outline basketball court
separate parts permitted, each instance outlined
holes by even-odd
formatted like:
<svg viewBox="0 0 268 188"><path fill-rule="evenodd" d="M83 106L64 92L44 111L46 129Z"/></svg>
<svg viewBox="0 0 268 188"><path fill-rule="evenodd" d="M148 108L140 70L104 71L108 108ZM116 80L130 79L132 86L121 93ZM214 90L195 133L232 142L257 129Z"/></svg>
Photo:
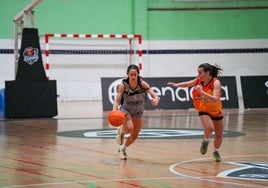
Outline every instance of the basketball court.
<svg viewBox="0 0 268 188"><path fill-rule="evenodd" d="M35 26L34 9L42 0L33 0L14 17L14 40L5 39L2 46L10 46L2 50L3 62L15 61L14 68L17 80L10 81L5 79L5 90L1 89L6 98L1 96L7 108L0 108L6 114L0 117L0 188L151 188L268 188L268 108L264 108L267 96L267 79L264 65L267 54L267 40L262 41L263 35L255 37L255 32L247 38L254 39L252 44L247 40L224 37L212 42L215 37L213 32L204 42L194 35L187 37L190 41L182 40L180 35L173 39L165 38L165 33L159 38L154 38L154 33L159 27L159 16L152 11L161 11L162 19L168 21L162 11L167 11L165 1L158 10L159 3L136 1L123 1L130 9L117 5L117 11L107 5L107 10L113 10L112 15L125 9L125 14L120 14L118 18L129 16L131 10L131 16L125 25L131 29L131 33L126 34L124 25L117 29L121 22L117 20L113 30L120 33L86 33L72 30L73 22L67 20L70 25L70 33L61 33L67 30L42 31L41 36ZM212 157L213 147L213 137L206 155L200 154L200 147L203 136L203 129L197 113L192 107L190 90L166 88L166 82L175 79L184 79L193 74L191 70L203 57L206 53L206 60L214 59L227 64L227 76L222 80L224 111L224 121L223 143L220 149L222 162L214 162ZM120 160L118 152L119 146L116 142L117 129L108 124L107 117L115 96L117 88L129 64L136 64L142 72L141 76L151 80L150 85L157 91L162 103L155 109L145 107L143 126L138 138L127 150L127 160ZM94 18L92 22L88 22L92 11L85 9L81 15L88 20L79 26L106 25ZM252 104L261 103L256 107L241 106L242 93L254 98ZM200 21L200 28L207 31L204 11L209 11L203 7L201 15L196 14L195 24ZM66 4L76 5L76 1L60 1L52 7L65 6L64 13L73 7ZM170 7L170 11L199 11L198 8L187 7L180 10ZM51 2L47 1L39 9L42 14L46 13ZM242 10L267 9L267 6L261 7L250 5ZM220 7L221 11L238 10L242 7L229 7ZM150 34L151 38L136 32L136 27L144 28L143 33ZM231 12L221 13L214 18L223 18ZM236 78L239 80L239 96L237 96ZM250 76L240 83L244 74ZM257 83L261 85L262 91L256 89ZM103 7L101 2L95 1L96 5ZM106 1L112 7L117 3ZM251 17L251 11L243 20ZM257 66L261 69L254 69L252 62ZM248 86L243 92L243 83ZM237 70L242 64L245 69ZM219 10L219 6L209 10ZM38 20L48 21L47 17ZM143 65L143 61L152 62ZM179 18L185 14L177 14ZM147 31L151 23L153 27ZM48 26L54 25L60 27L49 22ZM188 67L183 67L181 61ZM175 24L179 19L174 18ZM175 31L171 30L171 37ZM145 11L148 17L144 17ZM62 23L62 17L58 18ZM170 24L174 30L174 24Z"/></svg>
<svg viewBox="0 0 268 188"><path fill-rule="evenodd" d="M127 151L128 160L120 160L117 152L118 146L115 140L116 129L107 124L107 112L102 111L101 102L64 102L59 104L59 115L54 118L20 119L1 119L0 123L1 133L1 148L0 188L25 187L44 187L48 188L71 187L85 187L89 188L106 187L160 187L164 188L175 187L190 187L195 188L204 187L208 188L245 187L263 188L268 186L268 131L267 127L268 113L267 109L225 109L224 126L224 140L221 148L222 162L214 162L212 158L212 145L210 144L208 154L200 155L199 149L202 137L202 128L195 110L160 110L146 111L144 115L144 126L139 138Z"/></svg>

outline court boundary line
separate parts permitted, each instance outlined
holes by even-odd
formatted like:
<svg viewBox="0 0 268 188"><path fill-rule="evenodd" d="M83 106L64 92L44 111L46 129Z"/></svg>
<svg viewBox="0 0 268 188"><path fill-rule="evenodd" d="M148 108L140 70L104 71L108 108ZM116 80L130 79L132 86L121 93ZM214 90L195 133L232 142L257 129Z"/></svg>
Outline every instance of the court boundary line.
<svg viewBox="0 0 268 188"><path fill-rule="evenodd" d="M157 180L180 179L186 179L183 177L174 176L170 177L163 177L145 178L129 178L115 179L97 180L90 180L72 181L68 181L56 182L50 183L32 184L18 185L10 186L0 187L1 188L15 188L28 187L41 186L58 185L76 184L79 183L90 183L107 182L112 182L129 181L135 181L139 180L140 181L153 180Z"/></svg>

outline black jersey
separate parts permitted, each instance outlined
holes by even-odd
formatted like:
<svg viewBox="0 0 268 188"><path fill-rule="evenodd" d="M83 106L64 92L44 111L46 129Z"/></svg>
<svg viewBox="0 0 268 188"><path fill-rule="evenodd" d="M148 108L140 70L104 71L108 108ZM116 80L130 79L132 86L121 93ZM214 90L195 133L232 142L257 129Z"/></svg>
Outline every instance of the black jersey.
<svg viewBox="0 0 268 188"><path fill-rule="evenodd" d="M129 83L129 79L127 78L128 79L123 79L122 83L124 84L124 91L121 102L121 110L124 110L128 112L132 115L135 115L142 114L144 110L144 106L146 99L146 94L145 89L142 88L141 83L142 80L140 78L139 80L136 88L135 89L131 89Z"/></svg>

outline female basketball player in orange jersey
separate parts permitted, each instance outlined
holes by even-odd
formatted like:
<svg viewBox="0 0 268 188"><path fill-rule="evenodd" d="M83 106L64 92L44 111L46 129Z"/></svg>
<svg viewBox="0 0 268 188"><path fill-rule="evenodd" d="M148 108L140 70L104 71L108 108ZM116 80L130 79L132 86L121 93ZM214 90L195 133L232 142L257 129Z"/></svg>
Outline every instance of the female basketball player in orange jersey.
<svg viewBox="0 0 268 188"><path fill-rule="evenodd" d="M194 86L193 95L194 106L198 111L200 119L204 128L204 138L202 142L200 150L201 154L206 154L212 133L215 132L214 147L213 157L216 162L221 162L221 157L219 153L219 149L222 143L223 135L223 117L222 104L220 99L221 97L221 84L217 77L221 72L223 70L216 65L212 65L208 63L205 63L198 66L198 77L192 80L184 82L179 83L169 82L167 84L173 87L190 87Z"/></svg>
<svg viewBox="0 0 268 188"><path fill-rule="evenodd" d="M137 65L130 64L127 69L127 78L122 80L122 83L119 85L117 95L115 101L113 105L113 110L118 110L118 109L126 114L126 122L122 126L118 128L117 133L117 142L120 146L118 151L121 159L127 159L126 148L130 146L137 138L142 127L142 117L144 109L144 105L146 101L146 92L151 96L151 103L153 106L157 106L160 100L160 99L150 87L148 83L144 81L139 77L140 71ZM126 139L124 139L124 135L130 133L130 136Z"/></svg>

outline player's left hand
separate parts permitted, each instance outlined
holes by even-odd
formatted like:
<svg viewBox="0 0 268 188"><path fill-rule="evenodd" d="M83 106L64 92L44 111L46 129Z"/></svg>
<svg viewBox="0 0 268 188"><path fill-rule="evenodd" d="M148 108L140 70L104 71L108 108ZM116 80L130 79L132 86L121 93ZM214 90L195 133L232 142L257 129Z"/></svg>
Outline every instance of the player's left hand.
<svg viewBox="0 0 268 188"><path fill-rule="evenodd" d="M153 98L151 101L151 103L153 106L157 106L160 100L160 98L158 96L157 98Z"/></svg>
<svg viewBox="0 0 268 188"><path fill-rule="evenodd" d="M196 85L198 86L195 86L195 88L201 95L203 91L201 86L200 85Z"/></svg>

